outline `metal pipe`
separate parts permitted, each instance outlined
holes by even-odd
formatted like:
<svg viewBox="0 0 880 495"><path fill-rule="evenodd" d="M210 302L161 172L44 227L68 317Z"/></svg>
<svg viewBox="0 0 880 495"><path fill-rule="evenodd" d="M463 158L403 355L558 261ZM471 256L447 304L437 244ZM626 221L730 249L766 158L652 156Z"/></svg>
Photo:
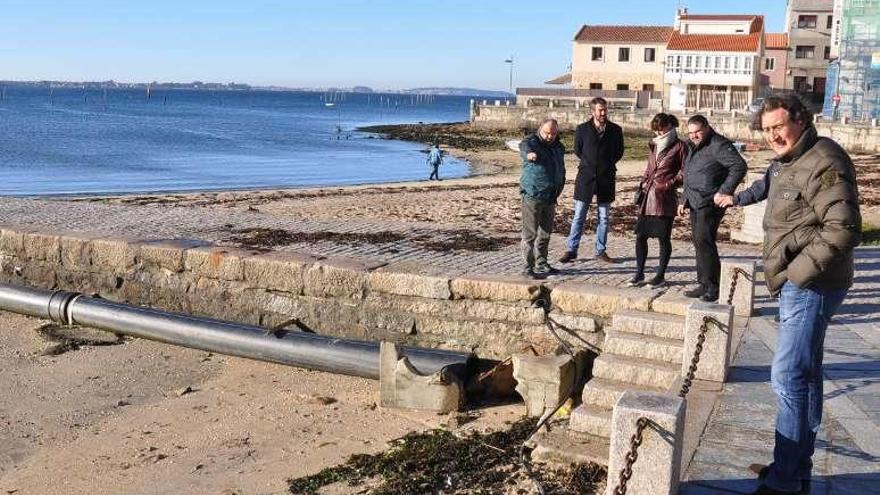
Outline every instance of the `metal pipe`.
<svg viewBox="0 0 880 495"><path fill-rule="evenodd" d="M48 319L64 324L78 324L125 335L213 352L317 370L378 379L379 375L379 343L374 342L334 338L305 332L279 332L274 334L261 327L161 311L93 298L70 292L35 289L0 283L0 309ZM472 354L451 351L410 347L400 347L402 355L408 357L415 368L422 374L431 374L448 367L459 368L462 373L472 358Z"/></svg>

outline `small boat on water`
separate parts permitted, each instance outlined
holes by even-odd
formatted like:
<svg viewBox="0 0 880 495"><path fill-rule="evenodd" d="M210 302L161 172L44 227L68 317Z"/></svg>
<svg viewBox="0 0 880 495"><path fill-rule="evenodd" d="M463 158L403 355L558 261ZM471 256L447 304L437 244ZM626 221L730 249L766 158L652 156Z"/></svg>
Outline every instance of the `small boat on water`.
<svg viewBox="0 0 880 495"><path fill-rule="evenodd" d="M328 107L335 107L335 103L329 102L327 102L323 104L325 105L323 106Z"/></svg>
<svg viewBox="0 0 880 495"><path fill-rule="evenodd" d="M520 139L513 139L505 141L505 145L510 149L513 151L519 152L519 146L522 140Z"/></svg>

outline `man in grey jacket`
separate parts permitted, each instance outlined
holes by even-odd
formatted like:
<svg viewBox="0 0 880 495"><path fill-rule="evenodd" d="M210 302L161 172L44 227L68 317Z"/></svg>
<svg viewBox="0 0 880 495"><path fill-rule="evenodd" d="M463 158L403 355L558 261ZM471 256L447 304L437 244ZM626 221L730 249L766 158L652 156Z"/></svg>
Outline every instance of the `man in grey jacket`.
<svg viewBox="0 0 880 495"><path fill-rule="evenodd" d="M697 298L709 302L717 301L719 295L720 261L717 246L717 233L725 211L715 205L713 198L716 193L731 195L747 172L747 165L730 140L714 131L704 116L696 115L688 120L688 135L691 145L690 153L684 164L684 200L678 209L678 214L683 215L685 210L689 210L693 242L695 251L698 287L685 292L685 296Z"/></svg>

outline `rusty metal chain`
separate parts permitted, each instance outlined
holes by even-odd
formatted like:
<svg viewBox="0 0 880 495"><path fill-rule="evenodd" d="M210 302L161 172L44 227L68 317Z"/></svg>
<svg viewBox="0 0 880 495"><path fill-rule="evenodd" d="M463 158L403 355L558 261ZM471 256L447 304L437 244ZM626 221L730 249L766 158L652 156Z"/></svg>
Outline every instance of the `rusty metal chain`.
<svg viewBox="0 0 880 495"><path fill-rule="evenodd" d="M627 490L627 484L632 475L632 467L638 459L638 449L642 442L642 436L645 429L648 425L648 419L644 417L640 417L636 422L636 430L630 440L630 450L625 457L626 461L625 465L621 470L619 476L619 481L617 486L614 490L614 495L625 495Z"/></svg>
<svg viewBox="0 0 880 495"><path fill-rule="evenodd" d="M728 306L733 306L733 300L737 285L739 275L743 275L747 280L750 278L749 273L742 269L738 267L733 267L733 276L727 301Z"/></svg>
<svg viewBox="0 0 880 495"><path fill-rule="evenodd" d="M709 316L704 316L701 324L700 331L698 335L694 353L687 374L683 380L681 389L678 396L684 398L688 393L694 379L697 368L709 326L709 323L714 323L719 329L723 327L717 320Z"/></svg>

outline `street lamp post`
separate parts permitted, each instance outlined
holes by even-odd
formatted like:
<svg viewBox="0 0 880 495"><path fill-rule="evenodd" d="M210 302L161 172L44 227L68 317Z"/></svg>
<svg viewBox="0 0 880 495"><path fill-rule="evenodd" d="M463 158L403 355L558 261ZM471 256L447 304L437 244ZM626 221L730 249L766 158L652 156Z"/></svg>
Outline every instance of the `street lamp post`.
<svg viewBox="0 0 880 495"><path fill-rule="evenodd" d="M508 64L509 64L509 91L512 96L513 92L513 71L514 59L512 55L511 56L503 61Z"/></svg>

